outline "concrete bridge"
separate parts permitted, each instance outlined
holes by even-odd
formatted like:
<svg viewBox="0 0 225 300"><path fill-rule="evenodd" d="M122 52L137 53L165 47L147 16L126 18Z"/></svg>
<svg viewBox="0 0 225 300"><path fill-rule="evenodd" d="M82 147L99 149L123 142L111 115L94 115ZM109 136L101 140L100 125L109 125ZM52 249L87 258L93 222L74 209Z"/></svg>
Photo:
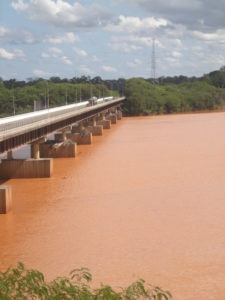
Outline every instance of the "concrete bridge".
<svg viewBox="0 0 225 300"><path fill-rule="evenodd" d="M77 145L88 144L92 144L92 136L98 135L102 135L104 129L110 129L112 124L116 124L122 117L121 107L126 97L107 97L78 103L21 115L5 118L0 120L0 154L6 154L7 158L1 159L0 168L0 179L21 178L37 178L50 177L53 172L53 158L72 157L76 157L77 153ZM8 186L0 186L0 213L7 213L11 208L11 188ZM13 150L25 144L30 144L30 159L13 159ZM51 135L51 140L47 140L49 135ZM55 138L52 140L53 134Z"/></svg>

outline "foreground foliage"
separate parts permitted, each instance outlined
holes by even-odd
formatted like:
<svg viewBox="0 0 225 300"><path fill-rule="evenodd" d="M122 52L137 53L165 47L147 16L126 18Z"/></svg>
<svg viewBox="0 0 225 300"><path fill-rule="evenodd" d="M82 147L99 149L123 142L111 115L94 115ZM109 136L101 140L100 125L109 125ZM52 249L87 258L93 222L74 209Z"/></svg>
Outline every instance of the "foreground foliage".
<svg viewBox="0 0 225 300"><path fill-rule="evenodd" d="M48 300L53 299L57 300L66 299L93 300L136 300L140 299L142 300L146 299L157 300L167 300L172 299L170 292L161 290L161 288L148 285L141 279L135 282L126 288L120 288L119 291L115 291L110 285L101 285L101 287L97 289L92 289L90 284L92 277L87 268L77 269L71 271L69 277L58 277L50 283L46 282L43 274L36 270L27 270L22 263L18 263L17 268L9 268L4 272L0 272L0 299L9 300L15 299L16 300L37 299Z"/></svg>

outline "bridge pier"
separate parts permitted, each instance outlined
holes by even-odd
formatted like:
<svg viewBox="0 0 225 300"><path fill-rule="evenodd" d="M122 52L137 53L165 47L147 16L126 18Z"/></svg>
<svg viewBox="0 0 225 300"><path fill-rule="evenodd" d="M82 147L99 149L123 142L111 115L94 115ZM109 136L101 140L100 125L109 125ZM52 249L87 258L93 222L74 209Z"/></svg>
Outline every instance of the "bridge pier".
<svg viewBox="0 0 225 300"><path fill-rule="evenodd" d="M111 111L106 117L106 119L111 121L112 124L116 124L117 122L117 115L115 113L111 113Z"/></svg>
<svg viewBox="0 0 225 300"><path fill-rule="evenodd" d="M87 130L91 133L92 133L93 136L102 136L103 134L103 125L97 125L96 117L94 117L91 121L87 127Z"/></svg>
<svg viewBox="0 0 225 300"><path fill-rule="evenodd" d="M84 131L86 132L78 133L67 133L67 139L77 144L78 145L90 145L92 142L92 133L87 130ZM62 134L60 133L56 133L55 136L55 140L58 141L62 140Z"/></svg>
<svg viewBox="0 0 225 300"><path fill-rule="evenodd" d="M48 141L44 143L40 144L40 157L43 158L61 158L76 157L77 153L77 144L69 140L67 140L67 135L62 134L64 133L59 133L61 138L61 142L56 143L56 141Z"/></svg>
<svg viewBox="0 0 225 300"><path fill-rule="evenodd" d="M66 138L71 141L77 144L78 145L90 145L92 142L92 132L91 132L85 128L83 122L78 123L80 124L73 125L70 133L67 132L66 134ZM61 134L60 132L55 134L55 141L60 142L63 140L62 132Z"/></svg>
<svg viewBox="0 0 225 300"><path fill-rule="evenodd" d="M10 186L6 186L2 185L4 186L0 186L0 214L7 214L12 208L12 201L11 188Z"/></svg>
<svg viewBox="0 0 225 300"><path fill-rule="evenodd" d="M50 177L52 173L53 168L53 164L52 160L46 159L40 159L40 145L46 138L41 138L31 143L31 159L13 159L12 150L7 152L7 159L2 159L0 166L0 179L25 178L41 178Z"/></svg>
<svg viewBox="0 0 225 300"><path fill-rule="evenodd" d="M35 142L31 144L31 158L36 159L40 159L40 153L39 142Z"/></svg>
<svg viewBox="0 0 225 300"><path fill-rule="evenodd" d="M22 178L42 178L51 177L53 169L53 163L51 159L15 159L11 160L3 159L1 164L0 165L0 177L1 179Z"/></svg>
<svg viewBox="0 0 225 300"><path fill-rule="evenodd" d="M111 120L106 120L106 118L105 113L102 113L101 115L101 119L97 121L97 125L102 125L103 127L103 129L110 129L111 127Z"/></svg>
<svg viewBox="0 0 225 300"><path fill-rule="evenodd" d="M13 152L14 151L11 150L7 151L7 158L8 160L12 160L13 158Z"/></svg>
<svg viewBox="0 0 225 300"><path fill-rule="evenodd" d="M121 110L117 110L117 119L120 120L122 119L122 111Z"/></svg>

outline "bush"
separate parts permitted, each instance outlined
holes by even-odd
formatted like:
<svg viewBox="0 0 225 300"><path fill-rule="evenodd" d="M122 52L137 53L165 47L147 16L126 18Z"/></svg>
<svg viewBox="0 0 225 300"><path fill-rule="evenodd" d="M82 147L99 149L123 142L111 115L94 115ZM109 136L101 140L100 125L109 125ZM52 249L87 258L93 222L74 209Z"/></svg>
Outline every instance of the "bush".
<svg viewBox="0 0 225 300"><path fill-rule="evenodd" d="M0 272L0 299L9 300L23 300L30 299L53 300L75 299L84 300L134 300L143 299L165 300L172 299L170 292L161 290L161 288L148 285L141 279L135 282L126 288L121 288L118 292L108 285L101 285L101 287L97 289L92 289L90 284L92 277L88 269L85 268L72 270L70 273L69 277L58 277L49 283L45 281L44 275L40 272L36 270L27 270L22 263L18 263L16 268L9 267L5 272Z"/></svg>

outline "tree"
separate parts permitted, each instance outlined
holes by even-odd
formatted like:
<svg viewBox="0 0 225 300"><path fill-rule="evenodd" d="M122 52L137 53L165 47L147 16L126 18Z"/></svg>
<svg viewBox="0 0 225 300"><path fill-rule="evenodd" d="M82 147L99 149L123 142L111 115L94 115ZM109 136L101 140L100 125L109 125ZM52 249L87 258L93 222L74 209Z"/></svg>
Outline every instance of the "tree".
<svg viewBox="0 0 225 300"><path fill-rule="evenodd" d="M224 66L219 69L221 70L211 72L210 74L209 72L209 77L213 85L217 86L215 87L224 88L225 86L225 66Z"/></svg>

